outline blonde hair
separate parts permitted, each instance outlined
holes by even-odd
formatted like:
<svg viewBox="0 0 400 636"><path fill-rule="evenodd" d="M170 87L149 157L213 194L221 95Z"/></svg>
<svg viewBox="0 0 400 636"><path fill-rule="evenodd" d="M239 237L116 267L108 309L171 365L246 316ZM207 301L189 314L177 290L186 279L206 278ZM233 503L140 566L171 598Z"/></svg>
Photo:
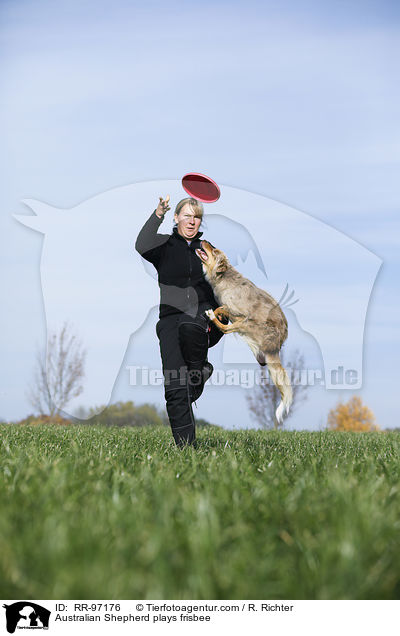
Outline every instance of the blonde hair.
<svg viewBox="0 0 400 636"><path fill-rule="evenodd" d="M183 199L176 205L174 214L178 216L185 204L189 204L196 217L202 219L204 212L202 203L195 199L190 197Z"/></svg>

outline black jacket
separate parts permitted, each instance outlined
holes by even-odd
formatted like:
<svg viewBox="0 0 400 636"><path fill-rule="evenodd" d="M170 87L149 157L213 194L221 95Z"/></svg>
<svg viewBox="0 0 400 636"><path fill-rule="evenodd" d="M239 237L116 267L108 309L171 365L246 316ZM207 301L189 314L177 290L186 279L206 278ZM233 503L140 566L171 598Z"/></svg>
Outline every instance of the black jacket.
<svg viewBox="0 0 400 636"><path fill-rule="evenodd" d="M168 315L184 313L194 316L203 314L205 309L211 308L215 309L218 305L213 294L212 288L205 279L201 262L195 251L200 245L200 237L203 233L199 232L190 244L174 229L172 234L168 235L156 233L162 222L157 216L154 211L139 233L135 245L136 250L148 261L152 263L158 272L158 281L160 289L160 318Z"/></svg>

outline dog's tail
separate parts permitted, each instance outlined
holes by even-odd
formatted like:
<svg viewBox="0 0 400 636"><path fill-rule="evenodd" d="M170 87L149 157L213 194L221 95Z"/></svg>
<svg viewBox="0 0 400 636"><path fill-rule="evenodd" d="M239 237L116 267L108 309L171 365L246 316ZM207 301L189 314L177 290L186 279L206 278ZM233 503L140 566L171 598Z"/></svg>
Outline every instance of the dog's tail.
<svg viewBox="0 0 400 636"><path fill-rule="evenodd" d="M293 394L290 380L286 371L282 365L280 360L279 353L272 353L274 354L267 353L265 356L268 368L268 370L272 380L278 389L281 395L281 401L276 410L275 415L278 423L282 425L284 412L288 415L290 407L293 401Z"/></svg>

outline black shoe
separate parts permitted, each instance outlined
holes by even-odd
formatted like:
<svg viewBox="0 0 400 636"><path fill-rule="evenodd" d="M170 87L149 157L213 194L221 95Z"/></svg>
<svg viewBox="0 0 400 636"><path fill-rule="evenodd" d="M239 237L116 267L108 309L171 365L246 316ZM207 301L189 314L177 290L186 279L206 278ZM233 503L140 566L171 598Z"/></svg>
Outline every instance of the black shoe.
<svg viewBox="0 0 400 636"><path fill-rule="evenodd" d="M201 374L201 378L199 377L199 383L192 383L190 387L190 392L191 402L195 402L201 395L204 389L204 385L211 376L213 372L213 366L210 362L206 361L203 366ZM200 375L200 371L198 371L199 376Z"/></svg>

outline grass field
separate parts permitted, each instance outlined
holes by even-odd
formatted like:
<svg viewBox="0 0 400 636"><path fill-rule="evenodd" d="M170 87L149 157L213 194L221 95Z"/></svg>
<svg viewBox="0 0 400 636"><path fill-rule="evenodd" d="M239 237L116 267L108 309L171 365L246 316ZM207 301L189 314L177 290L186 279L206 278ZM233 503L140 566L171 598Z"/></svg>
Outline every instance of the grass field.
<svg viewBox="0 0 400 636"><path fill-rule="evenodd" d="M400 434L373 433L226 431L211 428L199 431L199 448L179 451L172 445L169 429L106 428L2 425L0 429L0 597L7 599L293 599L391 599L400 597Z"/></svg>

